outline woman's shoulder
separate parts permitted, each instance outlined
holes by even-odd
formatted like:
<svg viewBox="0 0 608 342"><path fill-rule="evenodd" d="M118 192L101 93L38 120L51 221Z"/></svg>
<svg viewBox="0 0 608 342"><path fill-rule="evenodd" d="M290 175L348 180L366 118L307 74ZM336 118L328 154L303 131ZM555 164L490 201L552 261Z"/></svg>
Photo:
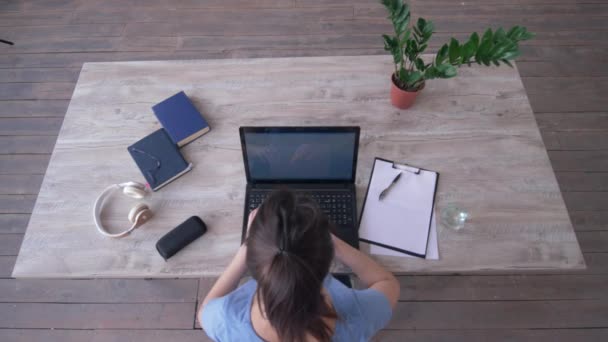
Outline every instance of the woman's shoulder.
<svg viewBox="0 0 608 342"><path fill-rule="evenodd" d="M201 325L210 337L221 335L229 329L233 329L243 323L246 327L249 320L249 311L251 303L256 287L255 281L250 280L225 296L210 300L200 312L200 319Z"/></svg>
<svg viewBox="0 0 608 342"><path fill-rule="evenodd" d="M239 287L225 296L213 299L207 304L203 310L203 314L207 311L211 314L223 316L238 319L244 318L248 319L249 315L249 307L256 289L256 284L254 280L249 280Z"/></svg>
<svg viewBox="0 0 608 342"><path fill-rule="evenodd" d="M372 336L379 330L385 327L389 322L392 316L392 309L390 303L384 294L374 289L355 290L347 287L332 277L326 283L326 287L330 293L333 304L343 324L345 325L345 329L356 336L366 336L367 339Z"/></svg>

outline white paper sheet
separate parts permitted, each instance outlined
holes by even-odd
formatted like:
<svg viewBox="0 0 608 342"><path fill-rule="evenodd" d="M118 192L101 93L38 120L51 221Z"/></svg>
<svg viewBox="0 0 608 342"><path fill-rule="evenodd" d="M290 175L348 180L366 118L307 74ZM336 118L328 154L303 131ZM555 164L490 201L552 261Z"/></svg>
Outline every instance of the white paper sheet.
<svg viewBox="0 0 608 342"><path fill-rule="evenodd" d="M434 197L437 180L437 173L430 171L420 170L419 174L411 172L413 168L403 168L392 167L394 163L376 159L373 174L371 179L359 230L359 238L406 250L418 254L425 254L430 238L431 217L433 212ZM401 172L401 176L398 182L394 185L383 199L379 200L380 193L390 185L395 176Z"/></svg>
<svg viewBox="0 0 608 342"><path fill-rule="evenodd" d="M431 219L431 225L427 247L427 253L425 259L428 260L439 260L438 240L437 235L436 217L434 213ZM406 254L393 250L384 248L376 245L372 245L364 243L360 243L367 246L363 247L369 250L369 254L378 255L396 256L400 257L417 258L417 257Z"/></svg>

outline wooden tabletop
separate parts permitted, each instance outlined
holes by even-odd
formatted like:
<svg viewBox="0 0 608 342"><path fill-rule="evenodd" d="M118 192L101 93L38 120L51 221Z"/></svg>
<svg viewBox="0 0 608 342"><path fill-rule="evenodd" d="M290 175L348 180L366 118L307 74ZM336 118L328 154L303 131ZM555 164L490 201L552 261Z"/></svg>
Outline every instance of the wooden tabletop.
<svg viewBox="0 0 608 342"><path fill-rule="evenodd" d="M455 231L438 222L440 261L429 261L412 258L376 257L394 273L510 272L585 268L584 261L517 69L477 67L461 68L457 79L429 81L412 109L404 111L391 107L388 97L392 67L390 56L333 57L102 63L87 63L83 67L53 153L12 276L16 277L194 277L220 274L239 246L246 183L237 127L247 125L359 125L362 129L356 181L359 209L375 156L392 159L440 172L436 214L451 203L468 211L471 217L462 231ZM126 238L112 239L101 236L95 229L92 216L94 199L107 185L132 180L144 180L125 148L160 127L150 107L182 89L188 94L213 128L210 133L181 149L186 159L194 164L194 170L147 198L156 217ZM208 224L208 233L165 263L153 246L160 237L191 215L198 215ZM127 212L136 201L119 195L103 214L104 223L114 227L128 226Z"/></svg>

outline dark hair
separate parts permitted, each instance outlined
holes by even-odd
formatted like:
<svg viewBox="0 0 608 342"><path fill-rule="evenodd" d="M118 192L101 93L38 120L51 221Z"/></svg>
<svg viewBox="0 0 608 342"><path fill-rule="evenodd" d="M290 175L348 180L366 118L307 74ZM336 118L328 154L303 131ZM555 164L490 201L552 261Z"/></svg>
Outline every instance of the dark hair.
<svg viewBox="0 0 608 342"><path fill-rule="evenodd" d="M337 318L335 311L326 302L321 293L324 279L329 272L334 253L330 232L330 224L326 216L312 199L297 195L284 189L271 194L260 207L251 225L247 241L247 267L258 284L256 294L260 311L264 314L282 341L304 341L306 335L310 334L319 341L327 341L331 339L332 331L322 318Z"/></svg>

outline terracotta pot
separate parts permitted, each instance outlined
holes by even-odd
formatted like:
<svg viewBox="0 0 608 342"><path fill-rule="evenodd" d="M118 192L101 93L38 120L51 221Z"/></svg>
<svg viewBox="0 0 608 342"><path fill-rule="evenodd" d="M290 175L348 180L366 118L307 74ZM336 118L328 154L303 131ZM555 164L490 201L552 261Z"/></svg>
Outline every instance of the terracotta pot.
<svg viewBox="0 0 608 342"><path fill-rule="evenodd" d="M397 86L395 82L395 78L394 73L391 77L391 93L390 91L391 103L396 107L402 109L407 109L412 106L419 92L424 88L424 84L420 89L414 92L407 91L402 89Z"/></svg>

